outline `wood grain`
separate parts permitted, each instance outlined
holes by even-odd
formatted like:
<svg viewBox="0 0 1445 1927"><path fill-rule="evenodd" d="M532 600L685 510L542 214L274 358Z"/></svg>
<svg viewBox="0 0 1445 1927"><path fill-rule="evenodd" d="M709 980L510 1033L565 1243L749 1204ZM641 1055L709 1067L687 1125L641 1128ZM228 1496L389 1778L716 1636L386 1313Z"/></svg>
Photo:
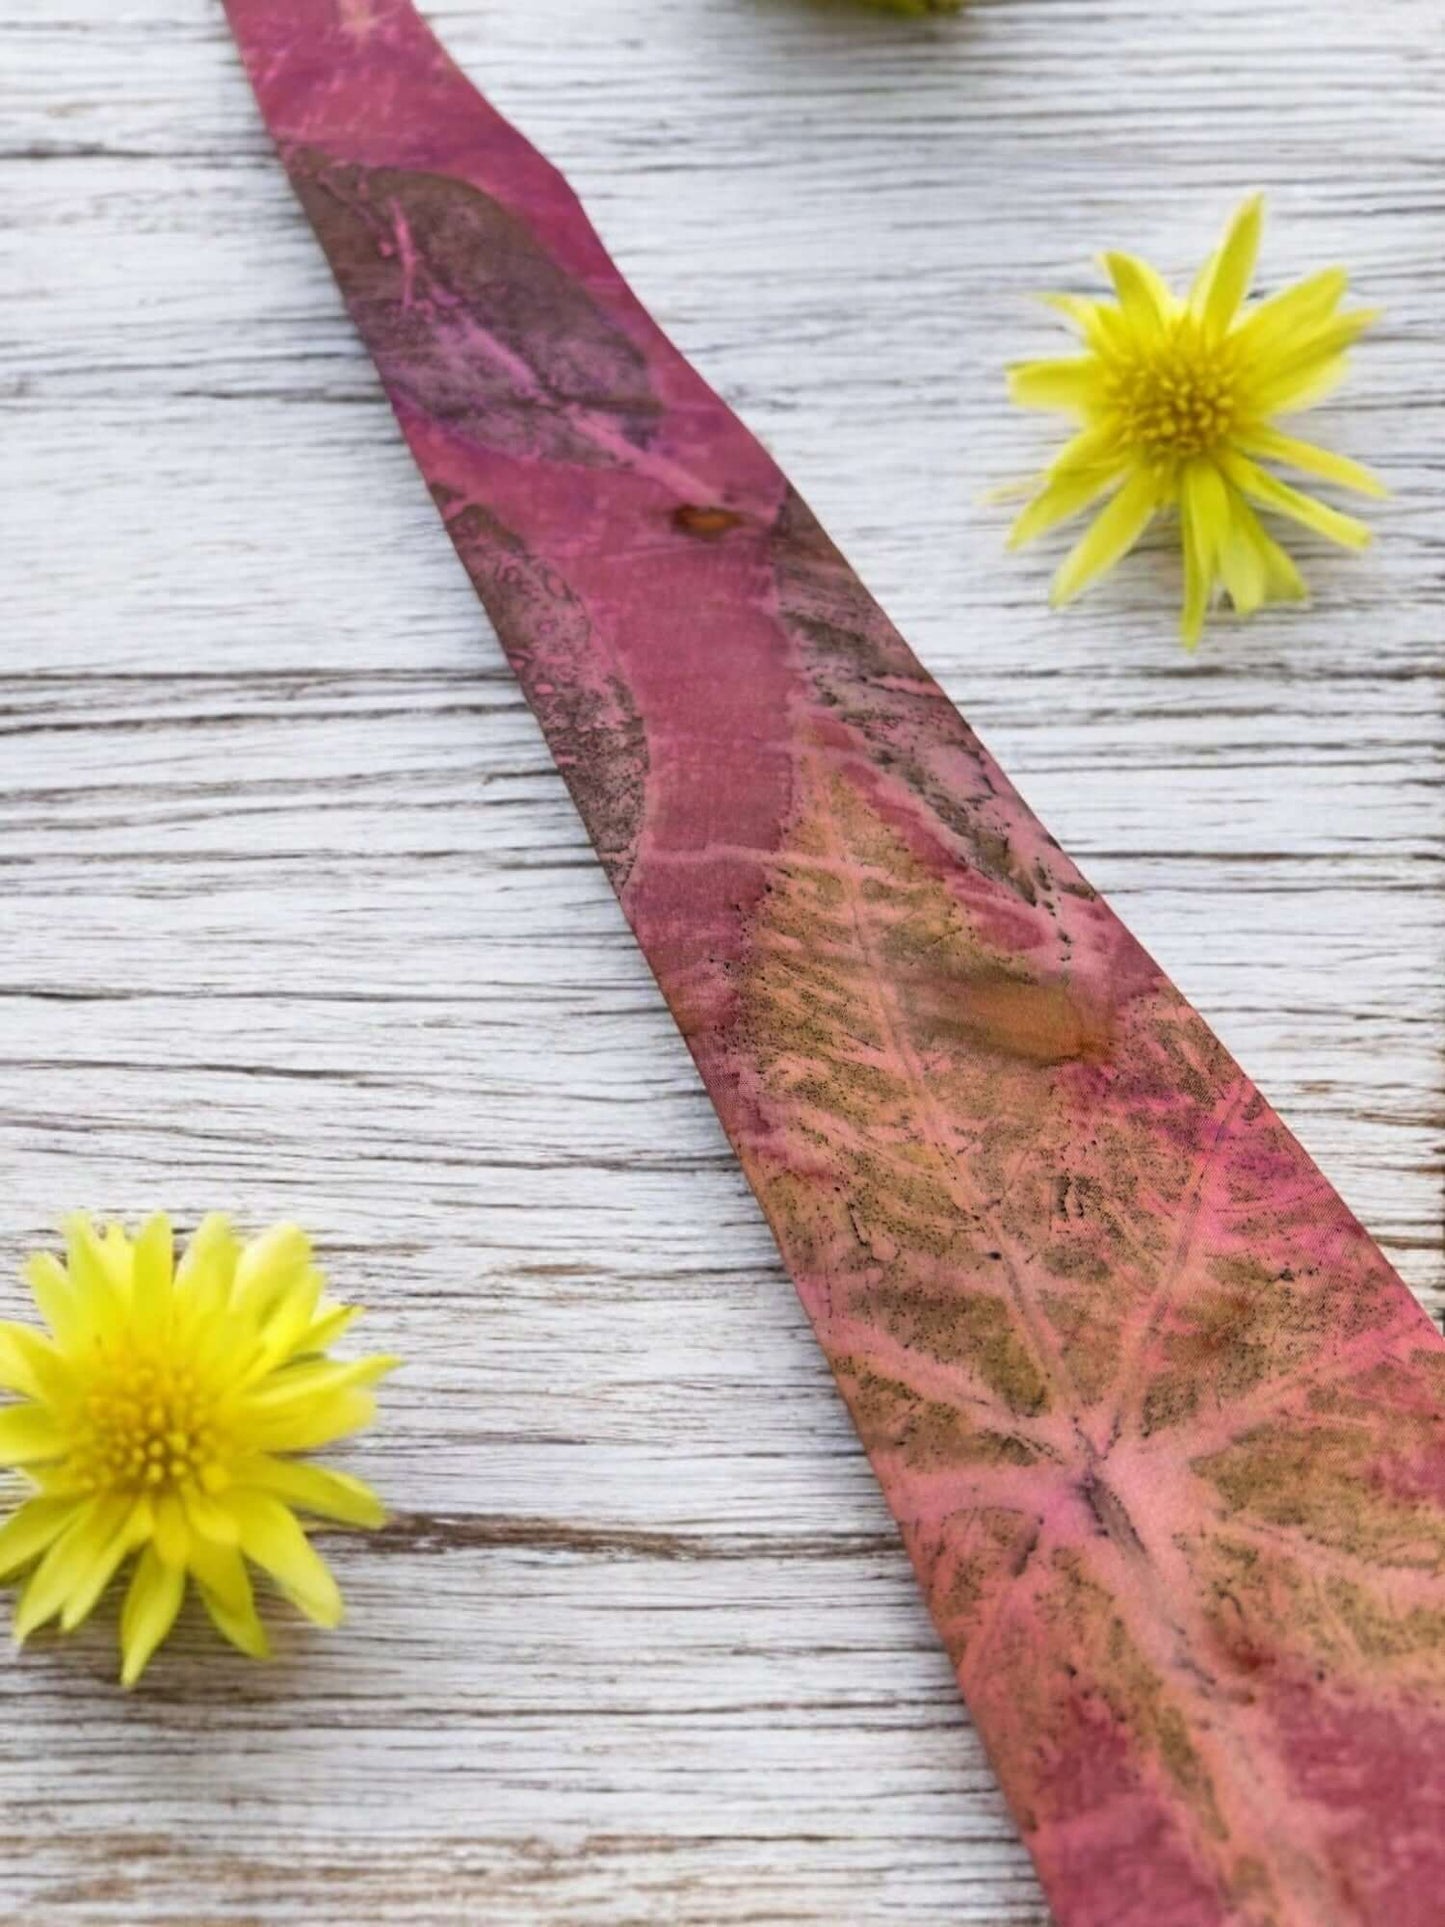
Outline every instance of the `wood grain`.
<svg viewBox="0 0 1445 1927"><path fill-rule="evenodd" d="M0 659L0 1157L6 1273L66 1207L301 1217L345 1286L373 1304L372 1339L410 1359L357 1462L399 1510L381 1539L333 1542L354 1623L331 1640L292 1627L272 1668L233 1663L193 1621L138 1696L115 1692L109 1627L3 1670L0 1868L11 1919L51 1922L945 1923L1040 1927L1044 1914L857 1446L722 1136L409 462L259 128L217 10L194 0L0 0L0 355L3 655ZM1301 16L1280 0L981 0L965 20L924 26L790 0L473 0L432 10L454 53L575 181L624 269L684 349L760 432L1042 815L1250 1069L1434 1310L1442 1303L1441 714L1438 357L1442 40L1430 0ZM1064 620L1044 609L1047 557L1008 558L982 491L1036 461L1044 431L1001 404L1001 362L1051 339L1027 294L1086 276L1093 247L1118 240L1184 270L1245 185L1271 189L1267 282L1340 258L1388 314L1328 432L1396 487L1366 558L1309 557L1316 609L1216 630L1195 662L1174 644L1174 562L1162 545Z"/></svg>

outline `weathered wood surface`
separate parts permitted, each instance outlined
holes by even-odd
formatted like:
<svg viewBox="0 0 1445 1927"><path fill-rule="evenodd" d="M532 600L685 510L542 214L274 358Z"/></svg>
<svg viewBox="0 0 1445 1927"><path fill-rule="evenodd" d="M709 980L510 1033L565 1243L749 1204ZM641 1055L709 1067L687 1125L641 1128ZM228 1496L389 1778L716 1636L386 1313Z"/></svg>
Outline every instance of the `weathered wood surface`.
<svg viewBox="0 0 1445 1927"><path fill-rule="evenodd" d="M386 1536L332 1541L354 1621L333 1639L290 1628L269 1670L223 1656L196 1620L131 1699L115 1692L109 1626L0 1671L0 1916L31 1922L945 1923L1038 1927L1044 1915L859 1449L700 1088L415 475L262 133L219 14L204 0L0 0L0 876L0 1248L7 1272L68 1205L301 1217L408 1367L357 1461L398 1507ZM969 20L924 27L791 0L459 0L432 12L457 57L573 178L638 291L772 448L1041 813L1260 1081L1428 1303L1443 1301L1441 999L1440 350L1444 44L1434 0L1309 14L1279 0L982 0ZM1064 620L1043 607L1047 557L1007 558L984 489L1032 463L1044 431L1001 404L1000 363L1050 336L1026 298L1116 239L1184 269L1247 185L1273 192L1266 282L1339 257L1388 313L1331 432L1396 486L1367 558L1310 557L1317 609L1216 631L1192 663L1174 644L1174 562L1161 547Z"/></svg>

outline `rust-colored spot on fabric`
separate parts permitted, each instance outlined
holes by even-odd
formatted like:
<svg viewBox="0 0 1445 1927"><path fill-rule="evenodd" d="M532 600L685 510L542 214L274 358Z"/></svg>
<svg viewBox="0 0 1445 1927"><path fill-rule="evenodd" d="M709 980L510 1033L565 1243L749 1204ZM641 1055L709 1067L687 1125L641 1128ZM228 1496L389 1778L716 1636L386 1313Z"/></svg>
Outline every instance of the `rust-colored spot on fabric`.
<svg viewBox="0 0 1445 1927"><path fill-rule="evenodd" d="M1107 1013L1094 1008L1066 982L1036 982L995 969L964 976L913 972L905 980L914 1027L940 1040L947 1038L967 1041L1041 1066L1075 1060L1098 1062L1108 1057L1112 1031Z"/></svg>
<svg viewBox="0 0 1445 1927"><path fill-rule="evenodd" d="M672 520L674 527L683 533L704 539L716 539L741 525L744 519L740 514L720 506L702 506L684 503L674 510Z"/></svg>

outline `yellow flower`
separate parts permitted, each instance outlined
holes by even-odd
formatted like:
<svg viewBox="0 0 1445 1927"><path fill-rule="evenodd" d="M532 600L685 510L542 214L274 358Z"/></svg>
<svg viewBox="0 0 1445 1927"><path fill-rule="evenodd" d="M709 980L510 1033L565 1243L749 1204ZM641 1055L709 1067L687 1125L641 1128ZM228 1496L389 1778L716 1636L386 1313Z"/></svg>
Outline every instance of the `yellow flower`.
<svg viewBox="0 0 1445 1927"><path fill-rule="evenodd" d="M1022 406L1062 411L1077 420L1078 431L1049 468L1011 531L1010 546L1020 546L1105 498L1105 506L1057 572L1053 588L1055 606L1070 600L1130 551L1159 510L1178 509L1184 557L1183 638L1192 647L1220 586L1244 616L1270 601L1301 599L1307 593L1297 568L1259 520L1256 508L1289 518L1347 547L1361 548L1371 539L1366 525L1302 492L1260 464L1277 464L1371 496L1386 491L1360 464L1280 431L1271 420L1309 406L1335 386L1345 371L1347 349L1376 317L1368 311L1339 312L1348 284L1344 271L1328 268L1260 303L1246 306L1264 218L1261 196L1245 202L1184 301L1145 262L1117 253L1103 256L1117 299L1103 301L1063 295L1047 297L1083 339L1083 355L1022 363L1009 370L1010 394Z"/></svg>
<svg viewBox="0 0 1445 1927"><path fill-rule="evenodd" d="M369 1423L375 1407L369 1387L398 1362L379 1354L343 1364L323 1355L356 1312L327 1298L305 1234L283 1223L241 1247L224 1216L206 1217L175 1266L170 1223L157 1214L132 1242L117 1224L102 1235L81 1215L67 1222L68 1267L46 1253L31 1256L25 1274L50 1336L24 1324L0 1323L0 1385L25 1401L0 1408L0 1464L21 1468L36 1490L0 1528L0 1579L32 1567L14 1613L16 1643L57 1615L67 1632L86 1619L120 1564L139 1551L119 1622L123 1683L132 1685L172 1626L189 1576L219 1631L245 1653L263 1658L268 1650L245 1561L269 1573L285 1596L317 1623L333 1627L343 1614L339 1590L291 1509L365 1528L383 1523L381 1503L362 1481L289 1456L325 1445Z"/></svg>

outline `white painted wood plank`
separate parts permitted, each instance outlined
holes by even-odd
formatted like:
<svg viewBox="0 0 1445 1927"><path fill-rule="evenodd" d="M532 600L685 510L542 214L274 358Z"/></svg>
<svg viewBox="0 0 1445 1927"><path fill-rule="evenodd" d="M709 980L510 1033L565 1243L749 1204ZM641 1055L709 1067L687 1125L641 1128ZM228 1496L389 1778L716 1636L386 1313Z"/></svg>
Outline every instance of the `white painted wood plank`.
<svg viewBox="0 0 1445 1927"><path fill-rule="evenodd" d="M1040 1924L1045 1916L866 1469L740 1176L420 486L269 150L210 0L0 0L0 1173L0 1310L19 1307L13 1264L67 1206L300 1216L408 1367L356 1457L400 1515L382 1539L334 1542L354 1625L330 1640L287 1626L271 1669L227 1659L192 1621L137 1696L113 1691L107 1628L0 1669L0 1878L17 1917L44 1923L825 1923ZM1440 452L1442 46L1435 0L1302 13L1287 0L980 0L965 20L925 27L797 0L451 0L433 12L456 55L571 175L644 298L769 443L1053 828L1239 1052L1428 1302L1442 1302ZM1001 364L1049 339L1027 294L1085 280L1094 247L1121 241L1185 271L1246 185L1272 190L1268 282L1341 258L1388 314L1328 432L1394 482L1377 549L1361 561L1310 556L1317 608L1217 631L1193 662L1173 642L1174 561L1161 545L1064 621L1044 609L1047 558L1007 558L983 491L1039 459L1043 432L1002 405Z"/></svg>

